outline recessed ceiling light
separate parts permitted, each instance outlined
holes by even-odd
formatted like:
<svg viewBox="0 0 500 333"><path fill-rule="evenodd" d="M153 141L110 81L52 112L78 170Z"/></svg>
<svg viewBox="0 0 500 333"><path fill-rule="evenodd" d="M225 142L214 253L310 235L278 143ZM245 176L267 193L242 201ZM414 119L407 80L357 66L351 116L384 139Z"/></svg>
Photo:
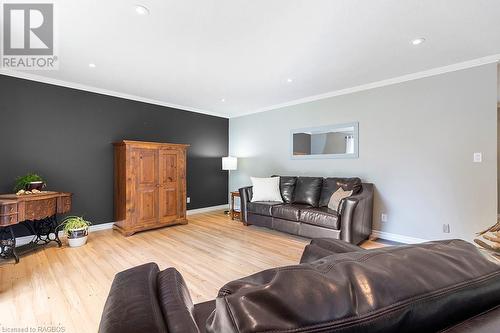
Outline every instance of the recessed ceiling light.
<svg viewBox="0 0 500 333"><path fill-rule="evenodd" d="M225 98L222 98L221 101L222 102L224 103L226 101Z"/></svg>
<svg viewBox="0 0 500 333"><path fill-rule="evenodd" d="M293 82L293 79L292 78L288 78L287 81L289 83Z"/></svg>
<svg viewBox="0 0 500 333"><path fill-rule="evenodd" d="M425 42L427 40L424 38L415 38L417 39L413 39L411 42L412 45L419 45Z"/></svg>
<svg viewBox="0 0 500 333"><path fill-rule="evenodd" d="M148 15L149 13L149 9L147 7L140 5L135 5L135 10L138 15Z"/></svg>
<svg viewBox="0 0 500 333"><path fill-rule="evenodd" d="M96 64L94 63L89 63L88 67L89 65L89 68L96 68Z"/></svg>

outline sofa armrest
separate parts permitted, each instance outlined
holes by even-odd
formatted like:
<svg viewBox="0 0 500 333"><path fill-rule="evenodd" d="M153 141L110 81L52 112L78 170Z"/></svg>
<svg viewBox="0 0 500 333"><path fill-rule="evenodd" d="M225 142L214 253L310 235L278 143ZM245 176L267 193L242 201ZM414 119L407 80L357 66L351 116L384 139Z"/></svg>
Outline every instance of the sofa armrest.
<svg viewBox="0 0 500 333"><path fill-rule="evenodd" d="M334 254L352 252L366 251L366 250L358 246L341 240L329 238L315 238L306 246L304 250L301 258L299 263L310 263L320 259Z"/></svg>
<svg viewBox="0 0 500 333"><path fill-rule="evenodd" d="M372 184L363 183L362 191L358 194L344 199L341 203L340 217L341 219L341 239L352 244L358 244L369 237L372 231L373 201L374 189Z"/></svg>
<svg viewBox="0 0 500 333"><path fill-rule="evenodd" d="M240 197L240 203L241 217L242 221L246 226L247 222L247 203L251 201L252 195L252 186L246 186L248 187L243 187L239 189Z"/></svg>
<svg viewBox="0 0 500 333"><path fill-rule="evenodd" d="M130 333L139 332L166 333L168 332L163 318L162 311L157 298L157 277L159 270L158 266L154 263L150 263L132 268L116 274L103 310L98 332L101 333Z"/></svg>
<svg viewBox="0 0 500 333"><path fill-rule="evenodd" d="M318 246L329 251L333 253L343 253L354 252L365 251L367 250L357 245L352 244L341 240L329 238L316 238L311 240L310 244Z"/></svg>
<svg viewBox="0 0 500 333"><path fill-rule="evenodd" d="M169 333L198 333L200 332L195 320L194 307L191 297L184 280L181 274L174 268L168 268L158 274L158 296L160 305L162 309Z"/></svg>

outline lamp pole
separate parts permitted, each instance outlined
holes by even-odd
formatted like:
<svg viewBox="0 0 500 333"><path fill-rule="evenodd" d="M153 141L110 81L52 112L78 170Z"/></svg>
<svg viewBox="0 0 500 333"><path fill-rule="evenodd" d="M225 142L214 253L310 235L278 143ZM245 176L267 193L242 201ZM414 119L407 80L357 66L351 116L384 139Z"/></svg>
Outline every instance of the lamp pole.
<svg viewBox="0 0 500 333"><path fill-rule="evenodd" d="M237 158L232 156L225 156L227 157L222 157L222 170L227 170L228 172L228 189L229 187L229 182L230 174L231 170L237 170ZM224 212L227 216L229 214L229 210L227 210ZM228 197L228 202L229 200L229 195Z"/></svg>

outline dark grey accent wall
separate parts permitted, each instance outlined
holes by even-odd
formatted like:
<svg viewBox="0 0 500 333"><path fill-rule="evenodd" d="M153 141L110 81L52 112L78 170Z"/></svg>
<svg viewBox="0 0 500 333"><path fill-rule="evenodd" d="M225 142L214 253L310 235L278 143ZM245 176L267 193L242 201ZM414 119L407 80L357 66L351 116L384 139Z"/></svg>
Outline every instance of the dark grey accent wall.
<svg viewBox="0 0 500 333"><path fill-rule="evenodd" d="M0 193L11 193L15 177L31 171L39 173L47 179L49 189L74 193L72 213L85 216L96 224L113 221L113 152L112 143L123 139L190 144L187 162L187 191L191 201L187 209L193 209L224 204L228 202L227 171L221 171L221 157L228 155L228 119L175 109L26 80L0 75Z"/></svg>

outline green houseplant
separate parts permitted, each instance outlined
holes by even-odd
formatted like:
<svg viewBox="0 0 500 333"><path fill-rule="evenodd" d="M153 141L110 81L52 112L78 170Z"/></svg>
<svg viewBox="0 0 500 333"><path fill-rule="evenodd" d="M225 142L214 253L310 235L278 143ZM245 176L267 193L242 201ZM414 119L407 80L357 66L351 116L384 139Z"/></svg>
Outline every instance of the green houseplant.
<svg viewBox="0 0 500 333"><path fill-rule="evenodd" d="M45 187L46 183L44 179L39 175L35 173L29 173L25 175L17 178L16 177L14 188L14 192L17 192L21 190L30 190L30 191L34 189L38 190L42 190L43 187Z"/></svg>
<svg viewBox="0 0 500 333"><path fill-rule="evenodd" d="M86 220L82 217L74 216L68 216L63 220L59 226L67 236L68 242L70 247L78 247L86 244L88 236L88 228L92 223Z"/></svg>

